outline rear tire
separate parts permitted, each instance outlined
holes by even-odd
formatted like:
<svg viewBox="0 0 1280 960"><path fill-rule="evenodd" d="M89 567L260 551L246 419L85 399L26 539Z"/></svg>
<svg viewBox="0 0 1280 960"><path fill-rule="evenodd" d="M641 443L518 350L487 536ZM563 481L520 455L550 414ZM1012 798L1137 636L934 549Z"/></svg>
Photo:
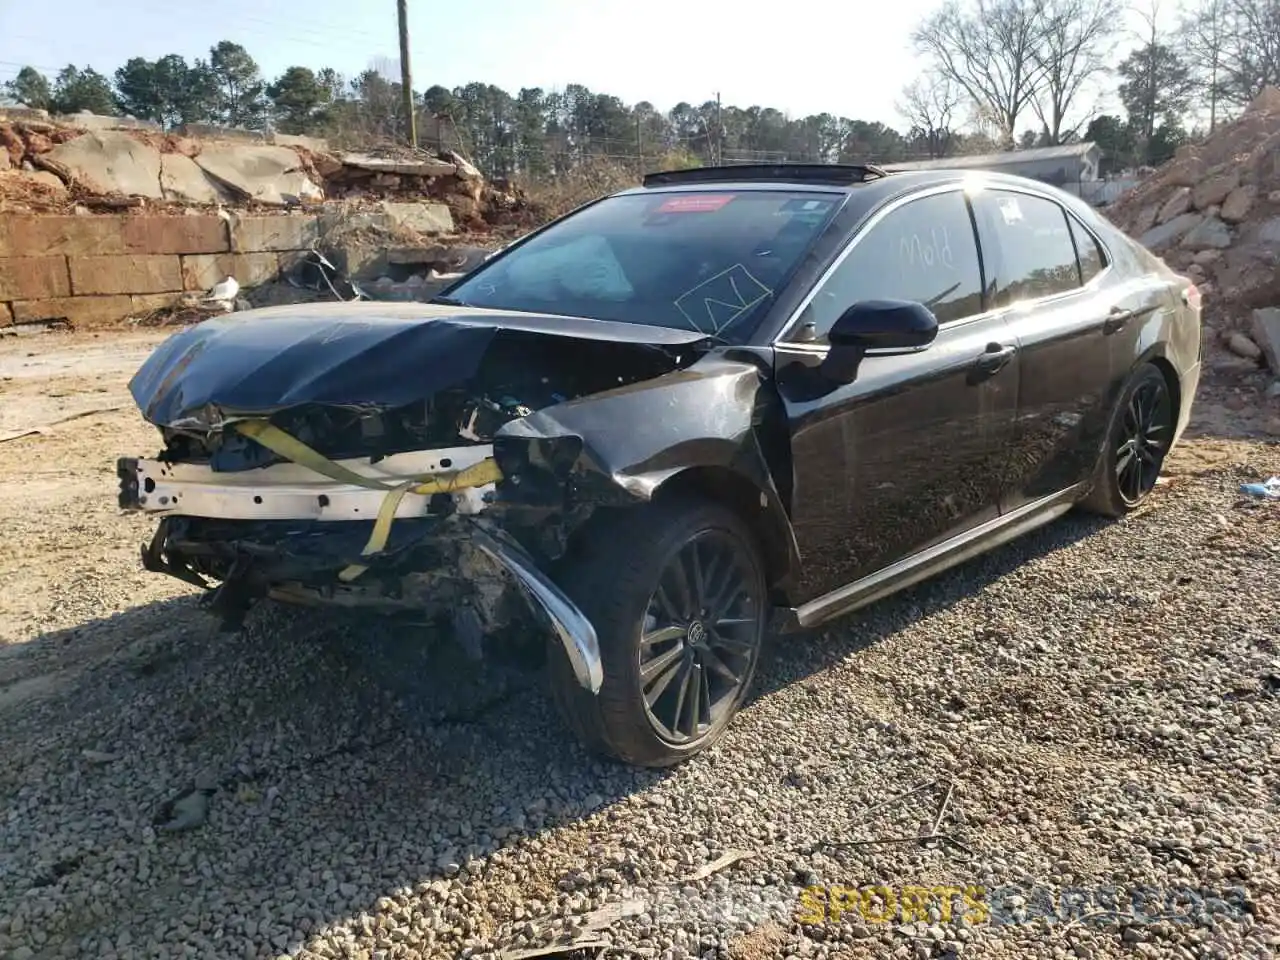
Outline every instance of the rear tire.
<svg viewBox="0 0 1280 960"><path fill-rule="evenodd" d="M755 536L737 515L719 504L685 499L628 509L590 524L557 579L597 630L603 664L603 685L597 696L580 686L558 642L550 652L551 681L557 706L569 727L593 751L637 766L666 767L700 753L718 741L748 694L763 645L768 605L762 553Z"/></svg>
<svg viewBox="0 0 1280 960"><path fill-rule="evenodd" d="M1176 420L1171 391L1163 373L1153 364L1145 363L1136 369L1124 389L1112 413L1103 450L1096 467L1091 492L1080 506L1089 511L1111 517L1123 516L1140 505L1154 488L1172 443Z"/></svg>

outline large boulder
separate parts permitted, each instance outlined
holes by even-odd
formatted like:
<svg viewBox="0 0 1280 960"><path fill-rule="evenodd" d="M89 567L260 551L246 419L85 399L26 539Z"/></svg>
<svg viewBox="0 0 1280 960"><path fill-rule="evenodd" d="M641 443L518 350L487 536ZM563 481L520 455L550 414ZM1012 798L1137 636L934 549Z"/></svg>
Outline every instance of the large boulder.
<svg viewBox="0 0 1280 960"><path fill-rule="evenodd" d="M1142 245L1154 251L1170 246L1200 224L1204 218L1200 214L1188 212L1175 217L1168 221L1157 226L1143 234L1140 238Z"/></svg>
<svg viewBox="0 0 1280 960"><path fill-rule="evenodd" d="M163 154L161 158L160 183L165 199L173 201L196 203L214 203L229 200L232 194L218 182L206 174L194 160L181 153Z"/></svg>
<svg viewBox="0 0 1280 960"><path fill-rule="evenodd" d="M1231 231L1227 224L1217 217L1211 215L1198 224L1184 236L1181 244L1184 248L1198 250L1209 248L1224 249L1230 246L1232 241Z"/></svg>
<svg viewBox="0 0 1280 960"><path fill-rule="evenodd" d="M274 205L285 205L296 201L323 199L323 191L305 174L298 154L291 148L245 143L205 146L194 160L203 171L243 198Z"/></svg>
<svg viewBox="0 0 1280 960"><path fill-rule="evenodd" d="M43 164L66 174L67 178L79 182L96 194L118 194L158 199L163 197L160 181L161 157L159 151L123 132L99 131L85 134L61 144L42 155Z"/></svg>

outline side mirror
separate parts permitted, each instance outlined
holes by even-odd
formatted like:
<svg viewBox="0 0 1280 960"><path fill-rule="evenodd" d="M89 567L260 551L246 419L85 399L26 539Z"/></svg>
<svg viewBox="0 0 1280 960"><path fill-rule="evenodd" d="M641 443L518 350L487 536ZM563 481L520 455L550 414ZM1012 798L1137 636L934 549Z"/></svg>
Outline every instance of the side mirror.
<svg viewBox="0 0 1280 960"><path fill-rule="evenodd" d="M914 350L929 345L936 337L938 326L936 318L928 308L918 302L891 300L869 300L856 303L837 319L829 333L829 341L833 347L856 347L866 350Z"/></svg>
<svg viewBox="0 0 1280 960"><path fill-rule="evenodd" d="M919 302L894 300L868 300L855 303L838 318L827 335L831 348L822 365L822 375L841 383L851 383L856 377L858 368L868 352L887 353L912 352L927 346L935 340L938 330L937 319L929 309Z"/></svg>

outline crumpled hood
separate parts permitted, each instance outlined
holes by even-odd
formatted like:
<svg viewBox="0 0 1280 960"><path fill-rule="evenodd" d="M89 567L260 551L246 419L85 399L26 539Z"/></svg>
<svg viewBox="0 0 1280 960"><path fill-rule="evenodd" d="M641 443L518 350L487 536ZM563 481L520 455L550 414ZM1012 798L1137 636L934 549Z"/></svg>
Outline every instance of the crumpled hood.
<svg viewBox="0 0 1280 960"><path fill-rule="evenodd" d="M505 330L572 339L604 340L673 350L707 340L704 333L633 324L436 305L357 302L300 305L262 309L205 321L178 333L159 346L130 381L130 392L146 419L158 425L213 429L230 419L265 415L300 404L325 404L354 408L387 409L403 406L472 378L493 339Z"/></svg>

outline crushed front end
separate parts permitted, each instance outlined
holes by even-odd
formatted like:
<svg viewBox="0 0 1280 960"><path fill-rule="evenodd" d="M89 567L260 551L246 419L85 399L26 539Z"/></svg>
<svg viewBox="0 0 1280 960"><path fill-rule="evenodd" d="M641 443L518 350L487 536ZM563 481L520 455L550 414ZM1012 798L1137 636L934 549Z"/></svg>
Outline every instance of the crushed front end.
<svg viewBox="0 0 1280 960"><path fill-rule="evenodd" d="M478 655L482 639L509 636L527 644L531 618L558 635L581 685L595 692L602 681L594 629L546 573L575 516L590 512L575 491L569 462L505 478L493 451L496 433L537 410L668 374L690 359L688 349L567 336L556 326L478 318L329 318L312 310L271 317L249 315L210 322L177 335L159 349L130 383L138 407L160 430L164 447L156 457L119 459L120 507L156 516L160 524L143 553L143 566L203 587L209 604L233 625L260 599L368 610L420 623L446 621L459 641ZM558 447L576 458L582 442L572 438Z"/></svg>

